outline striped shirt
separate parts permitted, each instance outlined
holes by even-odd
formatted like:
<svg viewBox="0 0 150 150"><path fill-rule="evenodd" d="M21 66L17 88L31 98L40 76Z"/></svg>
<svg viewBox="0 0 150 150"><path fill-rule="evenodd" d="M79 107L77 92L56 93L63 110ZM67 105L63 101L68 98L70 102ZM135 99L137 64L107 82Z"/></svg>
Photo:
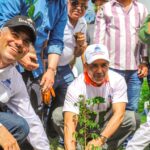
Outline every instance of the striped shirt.
<svg viewBox="0 0 150 150"><path fill-rule="evenodd" d="M147 46L143 44L139 41L138 35L138 31L148 13L148 12L145 6L137 1L138 0L132 0L131 4L129 7L128 11L125 11L124 7L116 0L112 0L109 2L104 4L102 10L101 10L97 13L95 30L94 37L94 43L101 43L106 45L109 50L110 58L110 67L113 68L121 70L135 70L137 69L140 62L140 58L148 55L147 52Z"/></svg>

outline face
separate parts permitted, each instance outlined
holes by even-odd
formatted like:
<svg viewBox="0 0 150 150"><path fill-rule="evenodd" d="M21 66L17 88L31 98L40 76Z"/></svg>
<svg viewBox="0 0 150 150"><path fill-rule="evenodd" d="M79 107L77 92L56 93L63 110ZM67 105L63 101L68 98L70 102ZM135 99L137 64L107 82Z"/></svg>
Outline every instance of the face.
<svg viewBox="0 0 150 150"><path fill-rule="evenodd" d="M88 0L77 0L79 1L73 0L75 1L71 0L68 0L68 12L69 18L75 21L78 21L79 18L83 16L84 16L85 13L88 6Z"/></svg>
<svg viewBox="0 0 150 150"><path fill-rule="evenodd" d="M109 65L108 61L100 59L97 60L90 64L85 64L85 68L88 74L92 81L93 81L98 84L100 84L106 79L109 66Z"/></svg>
<svg viewBox="0 0 150 150"><path fill-rule="evenodd" d="M4 64L8 64L13 63L17 60L18 60L25 56L29 50L29 47L31 44L29 36L25 32L18 30L18 32L16 32L12 29L6 27L4 28L0 31L0 47L1 45L0 50L1 48L0 55L1 59Z"/></svg>

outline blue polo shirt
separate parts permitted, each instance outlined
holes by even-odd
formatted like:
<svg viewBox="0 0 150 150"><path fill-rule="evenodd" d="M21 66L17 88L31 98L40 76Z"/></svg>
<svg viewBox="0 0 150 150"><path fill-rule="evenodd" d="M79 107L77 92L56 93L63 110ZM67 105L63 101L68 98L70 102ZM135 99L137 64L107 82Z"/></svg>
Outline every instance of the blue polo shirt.
<svg viewBox="0 0 150 150"><path fill-rule="evenodd" d="M45 52L50 54L51 53L61 55L64 45L63 40L64 30L67 20L67 0L32 0L32 4L31 4L26 0L0 0L0 27L2 27L5 22L11 18L17 15L27 15L31 8L34 12L31 18L34 20L36 26L37 32L37 38L35 44L35 48L37 55L38 59L39 67L37 70L33 71L33 75L35 78L39 76L43 73L43 68L41 56L42 48L44 41L48 39L48 46L46 51ZM19 67L19 71L23 73L24 70L20 65Z"/></svg>

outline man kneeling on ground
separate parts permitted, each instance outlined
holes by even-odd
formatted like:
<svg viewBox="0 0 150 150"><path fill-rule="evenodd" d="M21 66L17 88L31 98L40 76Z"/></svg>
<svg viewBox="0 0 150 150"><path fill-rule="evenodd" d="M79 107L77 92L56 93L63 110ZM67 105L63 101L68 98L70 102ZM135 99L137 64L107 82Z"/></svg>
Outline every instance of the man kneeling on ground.
<svg viewBox="0 0 150 150"><path fill-rule="evenodd" d="M131 134L135 131L137 127L137 123L135 113L132 111L125 111L127 101L128 103L127 94L127 87L124 78L120 75L109 69L109 57L107 48L101 44L95 44L88 46L85 52L85 72L72 82L67 91L63 109L64 115L64 128L65 150L76 150L76 140L73 134L75 133L78 122L78 118L74 119L75 114L77 117L79 114L79 106L75 104L79 102L79 96L82 95L87 99L91 99L95 97L99 97L104 99L104 103L97 104L89 106L90 109L95 111L99 114L99 118L103 118L104 122L99 126L102 126L101 133L99 133L99 137L93 140L89 141L86 150L92 150L92 146L98 147L102 147L111 150L116 150L119 145Z"/></svg>

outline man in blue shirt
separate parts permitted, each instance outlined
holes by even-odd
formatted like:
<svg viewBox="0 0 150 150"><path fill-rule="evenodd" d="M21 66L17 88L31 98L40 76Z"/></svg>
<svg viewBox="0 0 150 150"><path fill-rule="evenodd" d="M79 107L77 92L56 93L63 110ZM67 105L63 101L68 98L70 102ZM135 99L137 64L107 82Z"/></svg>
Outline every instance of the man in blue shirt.
<svg viewBox="0 0 150 150"><path fill-rule="evenodd" d="M36 55L32 52L28 54L19 62L25 69L19 66L19 70L22 74L28 90L30 97L30 98L34 104L32 105L36 108L41 102L41 92L40 87L41 85L43 91L47 91L49 88L53 86L55 74L60 55L61 55L64 46L63 41L64 28L66 24L67 18L67 13L66 0L33 0L29 1L25 0L0 0L0 26L3 26L3 24L14 16L21 14L22 15L27 15L31 17L34 21L36 25L37 31L37 38L35 44ZM45 56L48 57L48 65L47 69L43 75L43 71L44 73L43 66L41 56L42 50L46 47L44 51ZM37 54L37 59L36 57ZM38 105L37 103L38 100Z"/></svg>

